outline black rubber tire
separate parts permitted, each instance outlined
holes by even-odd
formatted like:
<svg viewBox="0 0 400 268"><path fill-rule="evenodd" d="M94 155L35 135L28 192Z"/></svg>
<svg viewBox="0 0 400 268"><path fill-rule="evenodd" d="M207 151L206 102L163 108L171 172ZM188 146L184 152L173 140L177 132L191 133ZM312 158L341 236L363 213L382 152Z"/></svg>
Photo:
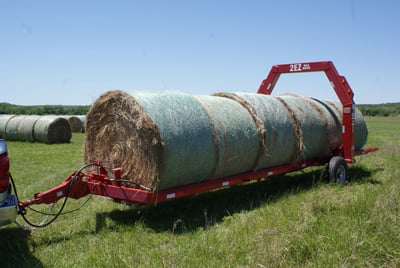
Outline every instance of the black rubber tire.
<svg viewBox="0 0 400 268"><path fill-rule="evenodd" d="M329 162L328 167L329 178L331 182L337 183L342 185L346 183L347 181L347 164L344 158L340 156L335 156L331 158Z"/></svg>

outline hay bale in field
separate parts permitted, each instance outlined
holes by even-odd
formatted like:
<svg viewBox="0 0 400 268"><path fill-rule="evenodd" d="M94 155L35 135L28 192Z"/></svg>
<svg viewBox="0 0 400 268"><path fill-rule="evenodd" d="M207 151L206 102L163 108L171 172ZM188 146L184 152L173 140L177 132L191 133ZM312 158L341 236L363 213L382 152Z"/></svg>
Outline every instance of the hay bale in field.
<svg viewBox="0 0 400 268"><path fill-rule="evenodd" d="M231 94L221 93L212 96L196 95L196 96L174 91L152 93L148 92L134 92L130 94L117 90L104 93L92 106L86 116L86 132L84 154L84 162L100 160L109 171L114 167L122 167L123 178L134 181L154 190L159 190L223 177L253 170L285 164L305 159L326 158L341 145L341 108L334 104L297 96L285 96L273 97L265 95L242 93ZM362 148L366 140L366 126L358 111L356 117L356 131L361 133L356 133L356 149Z"/></svg>
<svg viewBox="0 0 400 268"><path fill-rule="evenodd" d="M0 138L5 139L6 137L6 128L8 124L9 120L16 116L16 115L1 114L0 117Z"/></svg>
<svg viewBox="0 0 400 268"><path fill-rule="evenodd" d="M71 137L71 129L67 119L56 116L21 115L0 115L0 137L9 140L18 141L41 142L50 144L57 143L65 143L70 141Z"/></svg>
<svg viewBox="0 0 400 268"><path fill-rule="evenodd" d="M21 117L21 121L17 128L17 140L22 141L24 141L35 142L34 133L34 127L37 121L38 119L39 121L40 116L36 115L32 115L28 116L25 116Z"/></svg>
<svg viewBox="0 0 400 268"><path fill-rule="evenodd" d="M82 131L81 131L82 133L85 132L86 119L86 115L78 115L77 118L79 118L81 121L82 127Z"/></svg>
<svg viewBox="0 0 400 268"><path fill-rule="evenodd" d="M6 139L12 141L17 141L18 139L18 130L17 130L22 118L22 116L14 116L8 120L7 125L5 131L6 132L5 135Z"/></svg>
<svg viewBox="0 0 400 268"><path fill-rule="evenodd" d="M77 116L69 115L64 115L66 116L62 116L62 117L67 119L70 125L71 129L72 132L79 133L83 132L84 126L81 119Z"/></svg>
<svg viewBox="0 0 400 268"><path fill-rule="evenodd" d="M69 123L67 119L57 116L41 116L36 122L33 129L33 133L35 141L37 141L49 144L60 143L69 143L72 135L71 132L71 128Z"/></svg>

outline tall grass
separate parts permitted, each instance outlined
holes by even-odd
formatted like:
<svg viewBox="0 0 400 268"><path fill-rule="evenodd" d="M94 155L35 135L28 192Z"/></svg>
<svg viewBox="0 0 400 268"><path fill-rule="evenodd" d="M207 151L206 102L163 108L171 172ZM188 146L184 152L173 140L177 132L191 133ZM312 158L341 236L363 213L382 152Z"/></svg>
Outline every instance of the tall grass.
<svg viewBox="0 0 400 268"><path fill-rule="evenodd" d="M63 215L53 225L29 232L12 225L0 229L0 267L294 267L395 267L400 265L400 183L399 179L400 151L400 118L366 118L370 133L368 145L381 147L378 152L357 158L358 162L349 167L350 184L343 186L323 182L324 167L318 167L265 180L198 195L152 206L131 206L114 202L103 197L93 196L86 205L74 213ZM35 192L47 189L59 183L73 171L81 166L83 134L74 134L70 144L50 145L15 142L8 142L12 174L16 182L21 199L29 198ZM69 201L66 210L74 209L87 199ZM38 223L44 218L28 210L27 218ZM37 206L45 212L48 206Z"/></svg>

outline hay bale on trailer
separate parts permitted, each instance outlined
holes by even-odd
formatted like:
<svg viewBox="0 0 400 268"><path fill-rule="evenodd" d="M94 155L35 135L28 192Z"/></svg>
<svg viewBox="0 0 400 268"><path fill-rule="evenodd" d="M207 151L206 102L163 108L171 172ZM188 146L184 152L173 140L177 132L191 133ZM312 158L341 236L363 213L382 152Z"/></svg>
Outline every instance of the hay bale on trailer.
<svg viewBox="0 0 400 268"><path fill-rule="evenodd" d="M123 166L123 177L134 178L140 183L154 189L161 189L184 184L197 182L206 179L214 179L217 175L222 175L239 172L240 164L246 168L252 169L254 159L258 149L257 131L254 122L242 106L230 100L207 96L193 96L179 92L149 93L136 92L134 96L121 91L111 91L101 96L92 107L87 115L86 120L85 162L99 159L113 166ZM224 115L222 111L227 108L227 102L236 109ZM237 157L240 153L244 156L248 152L248 156L241 159Z"/></svg>
<svg viewBox="0 0 400 268"><path fill-rule="evenodd" d="M337 150L342 143L341 139L342 137L341 133L342 107L339 101L322 101L315 99L291 94L289 95L273 96L261 94L241 93L217 93L213 95L234 99L246 107L255 120L262 122L264 131L264 138L265 152L262 157L258 160L257 169L262 168L266 168L307 159L322 159L327 157ZM365 122L360 111L356 109L355 132L355 148L360 150L366 142L368 133Z"/></svg>
<svg viewBox="0 0 400 268"><path fill-rule="evenodd" d="M233 94L223 93L212 96L192 95L174 91L153 93L149 92L135 92L131 94L121 91L109 91L102 95L91 107L86 117L86 133L84 153L84 161L102 160L108 170L114 167L122 167L123 178L134 181L154 190L159 190L237 174L262 168L266 168L312 158L326 158L341 145L341 108L334 104L297 96L286 96L274 97L257 94ZM355 132L356 149L360 149L365 143L367 134L365 123L360 113L357 111Z"/></svg>

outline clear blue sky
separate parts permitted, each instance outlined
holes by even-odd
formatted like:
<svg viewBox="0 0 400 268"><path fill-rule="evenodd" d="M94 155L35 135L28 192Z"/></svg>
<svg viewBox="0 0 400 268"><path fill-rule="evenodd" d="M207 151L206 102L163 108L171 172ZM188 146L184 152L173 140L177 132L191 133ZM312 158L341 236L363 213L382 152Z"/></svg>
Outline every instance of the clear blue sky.
<svg viewBox="0 0 400 268"><path fill-rule="evenodd" d="M400 102L400 1L339 0L335 1L233 1L202 0L196 1L133 1L12 1L2 0L0 6L0 101L23 105L49 104L84 105L93 103L99 95L111 89L134 90L181 90L195 94L208 94L220 91L234 91L255 92L273 64L325 60L333 61L339 72L346 77L354 91L356 103L375 103ZM336 98L323 73L297 75L283 75L277 85L275 94L290 92L325 99Z"/></svg>

